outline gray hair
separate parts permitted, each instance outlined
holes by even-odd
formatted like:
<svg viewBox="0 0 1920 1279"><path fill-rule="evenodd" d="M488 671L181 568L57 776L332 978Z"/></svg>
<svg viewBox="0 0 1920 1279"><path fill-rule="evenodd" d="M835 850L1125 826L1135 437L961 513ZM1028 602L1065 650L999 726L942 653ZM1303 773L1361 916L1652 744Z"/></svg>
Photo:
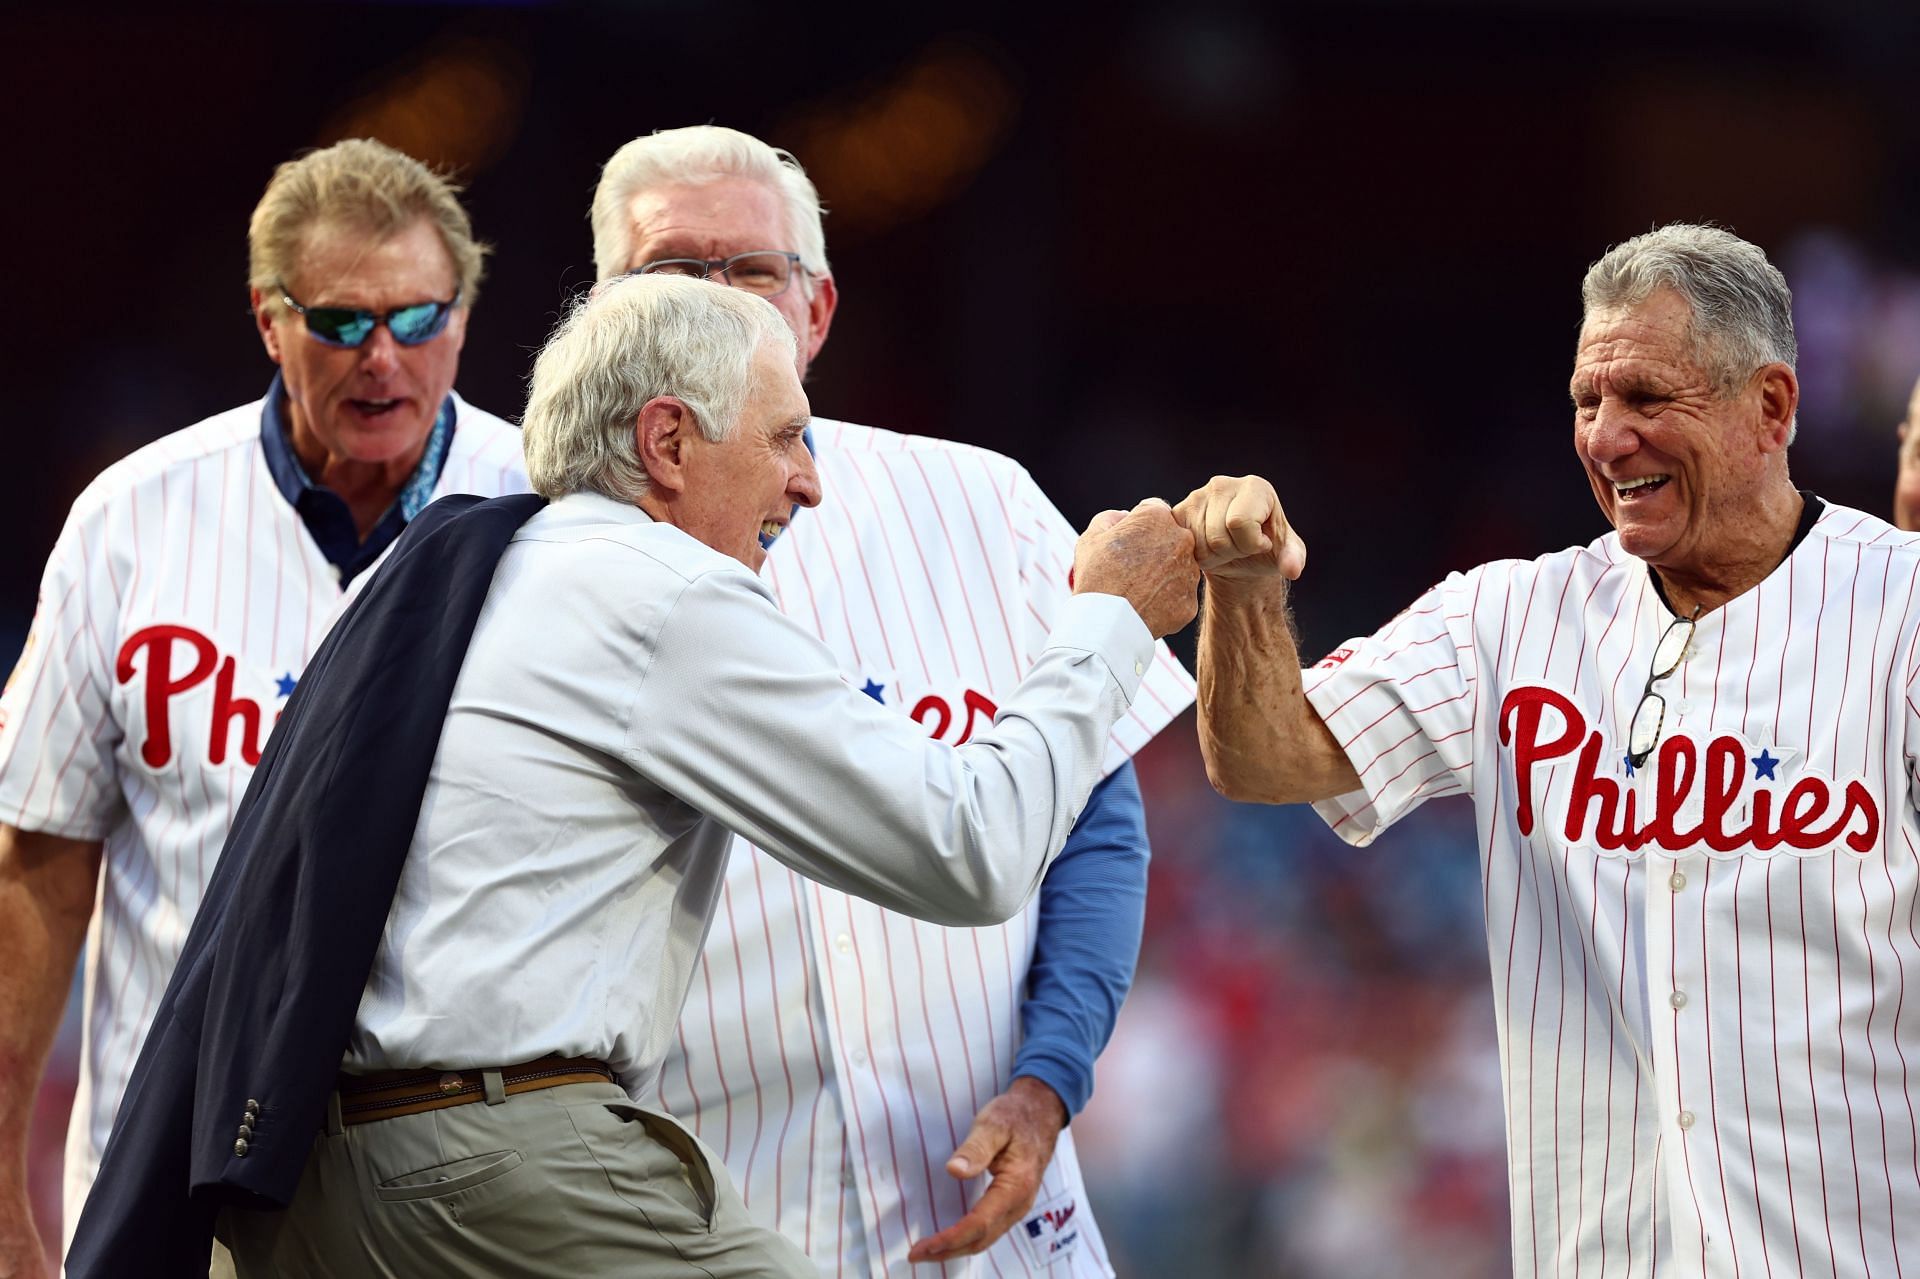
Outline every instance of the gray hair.
<svg viewBox="0 0 1920 1279"><path fill-rule="evenodd" d="M627 210L635 196L653 187L674 184L698 184L728 177L743 177L763 182L779 195L785 210L789 245L773 246L797 253L805 270L801 283L811 297L812 277L829 273L822 219L823 209L815 187L796 158L743 132L719 126L701 125L660 131L625 143L606 163L592 203L591 220L597 278L604 280L627 271L631 264L633 226Z"/></svg>
<svg viewBox="0 0 1920 1279"><path fill-rule="evenodd" d="M718 443L731 436L752 389L751 368L759 349L773 343L781 361L790 366L796 359L796 340L780 315L764 298L688 277L631 276L601 285L573 305L535 359L523 425L523 445L531 487L549 500L589 490L632 505L647 494L650 481L636 449L635 428L640 410L655 397L671 396L686 404L704 438Z"/></svg>
<svg viewBox="0 0 1920 1279"><path fill-rule="evenodd" d="M1692 316L1692 337L1696 359L1711 373L1721 396L1735 393L1754 370L1773 361L1793 366L1797 359L1791 293L1781 272L1769 262L1761 249L1726 230L1710 225L1670 223L1614 246L1588 269L1582 288L1585 315L1639 305L1660 288L1671 288L1688 303Z"/></svg>

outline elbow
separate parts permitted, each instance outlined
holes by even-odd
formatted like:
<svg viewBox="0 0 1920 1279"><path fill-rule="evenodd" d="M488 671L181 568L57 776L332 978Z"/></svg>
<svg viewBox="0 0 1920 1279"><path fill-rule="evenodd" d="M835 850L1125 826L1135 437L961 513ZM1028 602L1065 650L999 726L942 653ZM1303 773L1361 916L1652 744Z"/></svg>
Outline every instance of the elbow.
<svg viewBox="0 0 1920 1279"><path fill-rule="evenodd" d="M973 895L954 926L969 927L988 927L1005 923L1021 912L1031 897L1037 881L1021 887L1009 882L997 881L987 886L984 892Z"/></svg>
<svg viewBox="0 0 1920 1279"><path fill-rule="evenodd" d="M1238 802L1277 804L1289 801L1281 792L1270 769L1250 767L1243 761L1224 756L1211 750L1202 750L1208 781L1222 797Z"/></svg>

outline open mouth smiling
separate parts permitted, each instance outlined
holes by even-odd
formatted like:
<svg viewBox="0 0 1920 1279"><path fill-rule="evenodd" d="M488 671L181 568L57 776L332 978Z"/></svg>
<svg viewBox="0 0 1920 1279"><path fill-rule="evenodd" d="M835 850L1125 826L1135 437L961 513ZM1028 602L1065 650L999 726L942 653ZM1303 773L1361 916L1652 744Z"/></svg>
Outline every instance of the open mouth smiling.
<svg viewBox="0 0 1920 1279"><path fill-rule="evenodd" d="M1666 486L1671 477L1665 474L1656 474L1622 481L1613 481L1613 487L1617 500L1625 504L1631 504L1637 501L1646 499Z"/></svg>

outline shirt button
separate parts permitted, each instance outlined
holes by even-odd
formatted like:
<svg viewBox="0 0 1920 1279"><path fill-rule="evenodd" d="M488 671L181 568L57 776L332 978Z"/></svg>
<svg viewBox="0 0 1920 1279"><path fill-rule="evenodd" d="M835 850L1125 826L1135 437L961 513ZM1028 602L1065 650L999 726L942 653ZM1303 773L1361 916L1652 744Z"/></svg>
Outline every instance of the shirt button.
<svg viewBox="0 0 1920 1279"><path fill-rule="evenodd" d="M850 936L844 932L835 937L835 945L839 952L843 954L849 954L852 948Z"/></svg>
<svg viewBox="0 0 1920 1279"><path fill-rule="evenodd" d="M865 1066L868 1060L868 1056L864 1049L857 1047L852 1050L850 1055L853 1062L856 1066Z"/></svg>
<svg viewBox="0 0 1920 1279"><path fill-rule="evenodd" d="M1689 1130L1694 1126L1695 1118L1693 1112L1683 1110L1677 1117L1678 1126L1683 1130Z"/></svg>
<svg viewBox="0 0 1920 1279"><path fill-rule="evenodd" d="M1668 882L1670 890L1677 893L1684 889L1687 881L1685 874L1677 870L1670 875Z"/></svg>
<svg viewBox="0 0 1920 1279"><path fill-rule="evenodd" d="M1134 675L1139 676L1144 675L1144 665L1141 661L1136 661L1133 667Z"/></svg>
<svg viewBox="0 0 1920 1279"><path fill-rule="evenodd" d="M235 1156L244 1157L248 1152L249 1146L248 1141L242 1138L235 1141L233 1148Z"/></svg>
<svg viewBox="0 0 1920 1279"><path fill-rule="evenodd" d="M1688 1002L1688 998L1685 992L1676 990L1669 996L1669 1002L1672 1007L1677 1010L1684 1008Z"/></svg>

